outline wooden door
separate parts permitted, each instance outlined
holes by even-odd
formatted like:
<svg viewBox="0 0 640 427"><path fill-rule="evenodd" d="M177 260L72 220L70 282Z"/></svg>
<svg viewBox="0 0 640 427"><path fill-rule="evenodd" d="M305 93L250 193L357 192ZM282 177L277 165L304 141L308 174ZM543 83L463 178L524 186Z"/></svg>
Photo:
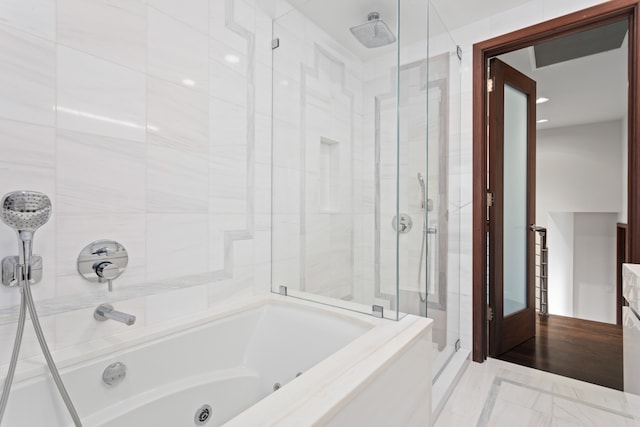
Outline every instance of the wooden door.
<svg viewBox="0 0 640 427"><path fill-rule="evenodd" d="M489 94L489 138L488 153L489 161L488 206L489 308L489 355L496 356L535 336L535 234L529 227L535 223L535 182L536 82L499 60L494 58L490 62L491 90Z"/></svg>

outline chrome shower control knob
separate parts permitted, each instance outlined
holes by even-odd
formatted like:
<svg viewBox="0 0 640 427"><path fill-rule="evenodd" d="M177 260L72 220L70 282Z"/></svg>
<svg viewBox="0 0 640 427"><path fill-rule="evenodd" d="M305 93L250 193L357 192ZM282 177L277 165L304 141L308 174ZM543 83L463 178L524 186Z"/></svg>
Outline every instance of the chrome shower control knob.
<svg viewBox="0 0 640 427"><path fill-rule="evenodd" d="M412 228L413 224L411 217L407 214L401 213L399 217L394 216L392 220L392 228L400 233L405 234L409 232Z"/></svg>
<svg viewBox="0 0 640 427"><path fill-rule="evenodd" d="M86 280L93 282L101 283L108 282L108 291L112 291L112 281L119 277L124 271L128 264L128 254L123 245L115 241L107 240L99 240L91 243L82 250L77 260L78 271Z"/></svg>
<svg viewBox="0 0 640 427"><path fill-rule="evenodd" d="M107 280L112 280L116 278L120 275L120 268L116 265L109 261L105 261L100 263L94 264L94 269L97 275L101 278Z"/></svg>

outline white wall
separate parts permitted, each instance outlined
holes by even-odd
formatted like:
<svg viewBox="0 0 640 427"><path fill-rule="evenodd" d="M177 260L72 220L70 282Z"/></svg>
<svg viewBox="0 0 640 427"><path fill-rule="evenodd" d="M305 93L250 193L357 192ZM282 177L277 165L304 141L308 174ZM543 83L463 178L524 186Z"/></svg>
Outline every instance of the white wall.
<svg viewBox="0 0 640 427"><path fill-rule="evenodd" d="M573 317L603 322L616 323L616 283L615 258L617 213L576 213L574 219L574 254L573 275L574 279L573 294Z"/></svg>
<svg viewBox="0 0 640 427"><path fill-rule="evenodd" d="M44 280L32 289L38 304L44 312L56 305L59 315L42 317L43 327L53 349L97 339L202 310L237 292L259 292L268 290L270 269L271 15L253 3L240 0L127 0L25 0L0 3L0 78L0 194L19 189L44 191L53 201L53 218L35 234L35 252L44 258ZM107 295L103 286L84 281L76 272L76 257L86 244L107 237L123 243L130 253L129 269L114 283L115 293ZM140 289L140 297L115 303L116 308L137 315L137 324L129 328L111 321L101 325L92 318L93 307L74 311L78 304L114 299L133 289ZM15 332L15 323L6 323L19 300L19 290L0 286L0 365L7 362ZM2 224L0 228L0 257L18 253L15 233ZM21 358L40 353L31 330L27 327ZM147 283L172 278L167 289L145 297ZM188 283L184 277L205 273L199 282L178 291L170 288Z"/></svg>
<svg viewBox="0 0 640 427"><path fill-rule="evenodd" d="M548 212L621 212L623 208L621 191L623 180L620 171L623 167L622 138L622 120L542 130L537 131L536 223L543 226L548 225Z"/></svg>
<svg viewBox="0 0 640 427"><path fill-rule="evenodd" d="M615 230L617 218L621 216L624 209L622 188L626 187L621 170L625 170L624 124L623 120L542 130L537 132L537 158L536 223L548 227L549 267L549 313L606 322L615 322Z"/></svg>
<svg viewBox="0 0 640 427"><path fill-rule="evenodd" d="M567 316L573 316L573 307L574 299L573 295L574 271L574 214L569 212L550 212L547 224L548 237L547 241L548 251L548 258L553 261L548 264L548 307L549 313Z"/></svg>
<svg viewBox="0 0 640 427"><path fill-rule="evenodd" d="M616 319L615 303L616 297L615 249L617 213L550 212L548 230L549 263L548 276L549 313L554 314L602 322L615 323Z"/></svg>

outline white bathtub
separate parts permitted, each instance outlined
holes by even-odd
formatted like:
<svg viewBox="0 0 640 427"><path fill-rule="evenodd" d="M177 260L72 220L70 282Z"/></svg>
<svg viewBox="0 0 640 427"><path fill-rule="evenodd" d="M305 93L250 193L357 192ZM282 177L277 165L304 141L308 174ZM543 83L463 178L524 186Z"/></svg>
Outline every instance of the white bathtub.
<svg viewBox="0 0 640 427"><path fill-rule="evenodd" d="M398 322L381 319L277 296L270 296L249 301L230 310L208 314L197 320L173 327L169 330L136 337L119 350L96 357L57 361L65 384L85 427L178 427L195 426L196 411L204 405L210 405L212 410L205 426L330 425L429 425L431 380L429 355L431 325L429 320L410 316ZM3 426L70 426L71 421L49 375L31 376L23 373L13 387ZM127 365L127 377L118 385L108 386L102 382L103 370L115 361ZM276 382L281 387L274 392Z"/></svg>

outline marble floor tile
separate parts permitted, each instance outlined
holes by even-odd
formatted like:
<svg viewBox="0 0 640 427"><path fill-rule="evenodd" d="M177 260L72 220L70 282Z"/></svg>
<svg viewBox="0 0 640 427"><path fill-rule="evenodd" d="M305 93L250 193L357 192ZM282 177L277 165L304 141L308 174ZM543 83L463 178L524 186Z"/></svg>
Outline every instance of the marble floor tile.
<svg viewBox="0 0 640 427"><path fill-rule="evenodd" d="M484 364L470 363L436 421L435 427L454 426L458 427L471 426L536 426L640 426L639 412L635 407L640 401L638 397L615 390L528 368L489 358Z"/></svg>

